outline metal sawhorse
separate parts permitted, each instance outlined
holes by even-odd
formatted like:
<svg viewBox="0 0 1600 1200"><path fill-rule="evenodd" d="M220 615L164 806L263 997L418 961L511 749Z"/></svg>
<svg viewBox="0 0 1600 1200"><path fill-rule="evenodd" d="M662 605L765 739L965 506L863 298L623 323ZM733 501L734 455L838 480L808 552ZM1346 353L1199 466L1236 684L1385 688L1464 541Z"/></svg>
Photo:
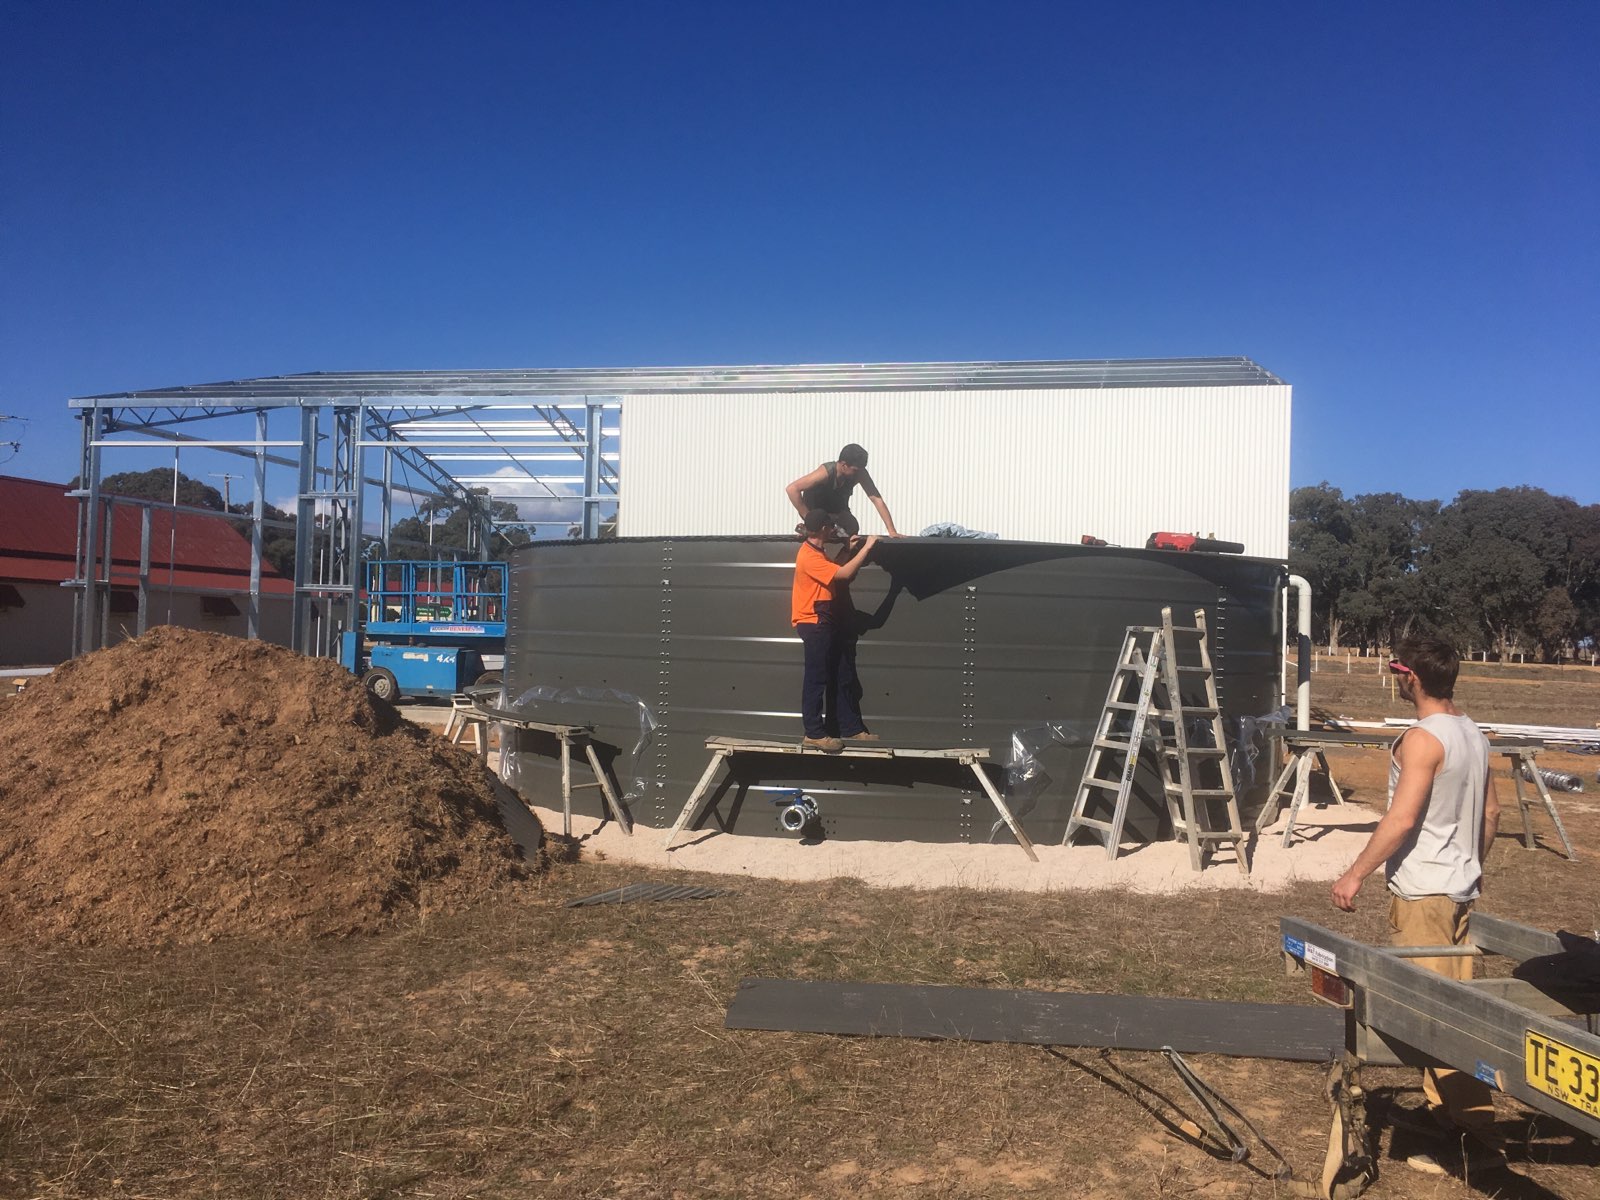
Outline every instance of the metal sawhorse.
<svg viewBox="0 0 1600 1200"><path fill-rule="evenodd" d="M1326 758L1326 749L1338 747L1389 748L1404 729L1396 728L1392 737L1381 731L1320 731L1286 734L1283 741L1291 756L1275 782L1255 825L1258 833L1271 824L1281 810L1281 798L1289 797L1288 818L1283 835L1283 847L1291 846L1299 812L1308 795L1313 764L1322 766L1338 803L1345 803ZM1535 756L1545 748L1545 742L1534 739L1490 738L1491 753L1504 757L1510 766L1523 833L1523 846L1530 851L1535 847L1529 813L1535 802L1524 790L1522 774L1525 769L1538 801L1551 820L1569 861L1578 859L1543 777L1539 773ZM1287 785L1291 774L1297 778L1291 792Z"/></svg>
<svg viewBox="0 0 1600 1200"><path fill-rule="evenodd" d="M802 755L831 758L941 760L955 762L970 768L1001 818L1015 836L1019 845L1031 860L1038 861L1033 844L983 768L990 758L988 749L968 747L927 749L890 746L878 742L847 743L843 750L831 753L803 746L800 742L711 736L704 743L712 752L710 761L666 839L665 845L669 850L679 834L695 820L710 793L711 785L720 768L738 753Z"/></svg>
<svg viewBox="0 0 1600 1200"><path fill-rule="evenodd" d="M549 735L557 739L559 746L563 819L563 836L571 837L572 792L594 787L600 789L607 808L625 834L632 836L633 824L597 755L592 742L593 726L534 721L505 710L482 705L469 696L454 696L451 701L455 707L447 734L453 742L461 735L461 727L473 726L474 743L481 757L487 754L487 735L480 731L492 723ZM572 749L579 744L595 779L593 783L573 784L572 779Z"/></svg>

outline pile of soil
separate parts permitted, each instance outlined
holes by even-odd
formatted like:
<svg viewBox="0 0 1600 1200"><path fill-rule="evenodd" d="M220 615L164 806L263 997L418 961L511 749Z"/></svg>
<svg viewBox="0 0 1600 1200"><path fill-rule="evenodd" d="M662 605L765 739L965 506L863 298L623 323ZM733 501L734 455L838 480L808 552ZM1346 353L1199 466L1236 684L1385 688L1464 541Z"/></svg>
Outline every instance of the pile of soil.
<svg viewBox="0 0 1600 1200"><path fill-rule="evenodd" d="M371 932L405 916L462 907L525 877L528 868L498 815L494 778L474 756L405 721L338 665L258 642L161 626L145 636L73 661L0 705L0 936L41 942L140 944L202 941L254 932L314 936Z"/></svg>

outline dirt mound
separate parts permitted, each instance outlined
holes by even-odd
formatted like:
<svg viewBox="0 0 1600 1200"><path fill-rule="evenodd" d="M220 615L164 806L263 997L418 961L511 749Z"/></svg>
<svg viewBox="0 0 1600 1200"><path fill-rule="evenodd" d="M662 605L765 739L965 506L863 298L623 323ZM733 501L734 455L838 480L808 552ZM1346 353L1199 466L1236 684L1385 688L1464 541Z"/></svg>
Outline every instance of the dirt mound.
<svg viewBox="0 0 1600 1200"><path fill-rule="evenodd" d="M274 645L162 626L143 637L75 660L0 706L0 934L32 941L139 944L161 941L200 941L257 931L317 936L372 931L405 914L452 908L472 901L526 875L520 853L501 823L489 773L475 758L401 718L334 662L309 659Z"/></svg>

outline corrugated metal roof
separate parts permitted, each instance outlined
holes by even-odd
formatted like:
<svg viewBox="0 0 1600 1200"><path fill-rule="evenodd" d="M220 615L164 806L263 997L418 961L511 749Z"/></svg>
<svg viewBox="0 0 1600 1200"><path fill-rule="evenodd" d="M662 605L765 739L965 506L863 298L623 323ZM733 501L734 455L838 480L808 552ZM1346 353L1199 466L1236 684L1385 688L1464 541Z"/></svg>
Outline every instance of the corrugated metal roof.
<svg viewBox="0 0 1600 1200"><path fill-rule="evenodd" d="M0 475L0 511L8 517L0 534L0 578L36 582L63 582L74 578L77 537L78 501L66 495L67 485ZM158 508L152 512L151 571L165 585L171 549L174 586L182 589L247 593L249 588L250 546L226 521L179 512L174 532L171 513ZM136 586L140 554L141 518L136 505L114 505L113 583ZM261 588L263 594L293 594L293 584L263 562Z"/></svg>
<svg viewBox="0 0 1600 1200"><path fill-rule="evenodd" d="M622 401L625 468L620 474L619 531L628 536L735 535L793 530L796 516L784 486L834 458L844 442L857 442L870 452L870 471L900 531L908 534L945 521L1019 540L1072 543L1087 533L1124 546L1142 546L1152 531L1198 532L1245 543L1252 555L1280 559L1287 553L1291 388L1279 387L1138 388L1076 392L1035 389L823 394L802 398L732 394L631 396ZM703 459L706 430L716 430L721 445L739 448L686 485L685 465ZM851 506L866 532L884 531L874 507L858 488Z"/></svg>
<svg viewBox="0 0 1600 1200"><path fill-rule="evenodd" d="M779 392L1053 388L1060 389L1201 386L1281 385L1283 381L1246 357L1209 358L1058 360L999 362L836 364L324 373L300 374L99 395L73 399L72 407L90 407L97 403L246 403L254 401L303 402L425 396L469 397L576 396L714 392Z"/></svg>

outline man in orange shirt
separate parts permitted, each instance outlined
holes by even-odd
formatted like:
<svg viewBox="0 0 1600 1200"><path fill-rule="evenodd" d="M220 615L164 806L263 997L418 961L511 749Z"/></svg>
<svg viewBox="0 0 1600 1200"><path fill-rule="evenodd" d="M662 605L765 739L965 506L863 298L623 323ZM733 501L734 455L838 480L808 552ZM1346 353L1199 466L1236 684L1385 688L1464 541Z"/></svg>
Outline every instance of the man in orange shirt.
<svg viewBox="0 0 1600 1200"><path fill-rule="evenodd" d="M791 622L804 645L804 674L801 703L805 734L803 745L835 754L844 748L844 740L879 740L864 728L857 696L856 637L849 623L847 607L836 612L837 590L856 576L877 542L876 536L868 536L845 562L837 563L827 557L823 547L834 531L834 518L824 509L812 509L805 514L806 539L797 555L791 606Z"/></svg>

